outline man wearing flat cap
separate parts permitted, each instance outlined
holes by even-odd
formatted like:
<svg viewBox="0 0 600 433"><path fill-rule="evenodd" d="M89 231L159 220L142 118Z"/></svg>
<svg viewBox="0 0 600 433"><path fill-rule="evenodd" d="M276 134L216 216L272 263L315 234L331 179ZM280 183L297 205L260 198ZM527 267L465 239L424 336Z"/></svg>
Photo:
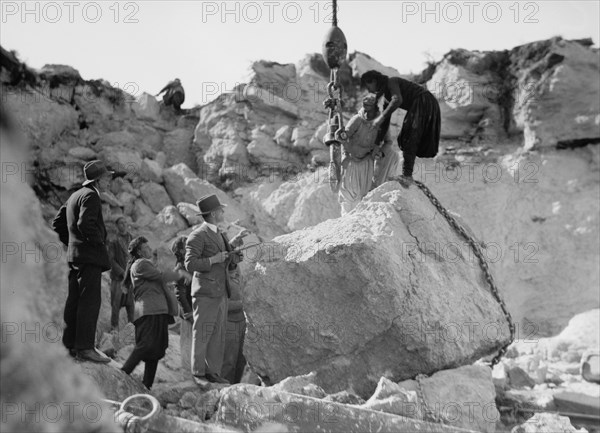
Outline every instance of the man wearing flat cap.
<svg viewBox="0 0 600 433"><path fill-rule="evenodd" d="M64 320L66 325L63 335L63 343L71 355L78 359L93 362L106 363L111 360L95 350L95 338L97 321L101 304L101 273L111 269L106 244L106 230L102 214L100 192L108 188L113 172L107 170L104 164L99 159L86 163L83 170L86 179L79 190L71 195L66 204L62 206L53 221L52 226L63 244L67 245L67 260L69 265L68 286L68 294L64 311Z"/></svg>
<svg viewBox="0 0 600 433"><path fill-rule="evenodd" d="M228 299L230 295L229 278L228 271L236 267L241 259L241 254L234 252L226 234L216 225L224 221L224 205L220 203L216 195L209 195L198 200L197 205L205 222L190 234L186 242L185 267L193 276L191 289L193 309L192 349L191 353L192 373L197 384L203 387L211 383L228 383L221 375L224 353L225 334L227 323Z"/></svg>

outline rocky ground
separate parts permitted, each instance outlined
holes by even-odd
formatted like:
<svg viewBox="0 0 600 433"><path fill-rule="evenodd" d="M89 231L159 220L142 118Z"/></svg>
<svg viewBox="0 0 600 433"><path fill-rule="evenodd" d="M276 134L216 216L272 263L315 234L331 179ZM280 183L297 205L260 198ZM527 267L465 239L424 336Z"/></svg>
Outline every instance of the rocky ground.
<svg viewBox="0 0 600 433"><path fill-rule="evenodd" d="M319 55L309 55L294 65L255 61L249 82L208 104L177 115L145 93L136 99L101 80L84 80L72 66L48 65L36 72L19 62L13 54L2 50L3 105L22 132L3 136L2 237L11 248L3 248L2 322L11 324L2 343L2 404L24 401L98 401L100 393L79 373L86 372L108 398L120 400L135 392L144 392L137 370L130 379L115 369L131 349L133 330L121 317L121 334L109 335L108 278L103 281L103 301L97 344L116 357L111 366L73 365L51 331L60 331L66 287L66 262L57 238L47 223L81 181L84 162L100 157L117 173L102 204L110 230L115 217L126 215L134 232L148 236L164 267L174 263L167 246L176 236L189 234L200 221L193 206L197 197L214 192L228 205L226 227L233 235L244 226L254 233L246 242L261 245L247 251L243 270L248 280L245 298L250 336L246 355L266 387L251 373L244 385L199 391L179 366L178 337L174 327L168 353L160 365L154 392L168 413L192 420L214 422L249 431L271 422L287 424L279 430L315 429L315 409L341 431L423 429L460 428L482 431L507 431L521 423L520 432L574 429L554 415L531 413L561 411L553 395L569 391L598 398L598 385L582 381L578 371L584 350L598 348L597 310L574 317L599 306L598 231L600 180L600 94L598 52L588 41L568 41L556 38L498 52L453 51L416 78L438 96L443 114L442 144L438 158L417 163L415 178L424 182L482 247L501 293L516 324L516 342L493 372L477 363L507 341L506 322L465 239L458 237L413 184L407 191L392 182L372 192L355 212L342 218L325 176L328 153L321 143L327 114L322 107L329 72ZM348 118L359 107L359 75L372 67L397 75L365 54L353 53L341 72ZM84 431L82 415L73 424L64 413L52 426L62 431ZM14 423L14 416L4 424L45 432L48 423ZM38 341L23 340L20 329L40 329ZM96 431L111 431L110 420L103 419ZM397 135L403 114L393 117L392 128ZM46 371L28 383L27 371ZM348 418L358 420L352 426L334 421ZM412 380L418 372L431 376L416 382ZM303 408L297 415L286 412L290 407Z"/></svg>

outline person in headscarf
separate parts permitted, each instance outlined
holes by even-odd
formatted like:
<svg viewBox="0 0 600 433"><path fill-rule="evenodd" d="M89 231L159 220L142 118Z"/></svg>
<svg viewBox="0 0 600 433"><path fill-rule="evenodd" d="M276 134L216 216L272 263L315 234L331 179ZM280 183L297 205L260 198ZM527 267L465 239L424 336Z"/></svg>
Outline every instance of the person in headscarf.
<svg viewBox="0 0 600 433"><path fill-rule="evenodd" d="M141 361L145 362L143 383L149 390L154 382L159 360L164 357L168 344L168 325L175 322L172 316L177 314L177 305L173 306L168 289L165 284L170 281L175 281L187 275L180 271L159 270L151 260L153 256L153 251L145 237L141 236L131 240L128 249L131 257L127 265L123 282L128 290L133 290L134 304L135 348L121 369L129 375Z"/></svg>
<svg viewBox="0 0 600 433"><path fill-rule="evenodd" d="M363 106L359 112L351 118L346 127L348 139L342 143L342 162L341 181L339 193L339 200L343 214L350 212L372 188L375 176L377 186L388 178L388 174L397 166L397 155L391 148L391 140L388 133L380 145L377 144L378 129L372 123L379 113L379 109L376 103L376 95L368 94L363 99ZM374 162L378 163L376 173Z"/></svg>
<svg viewBox="0 0 600 433"><path fill-rule="evenodd" d="M384 98L384 111L373 123L380 129L378 141L388 132L392 113L399 108L407 111L401 132L398 138L398 143L403 154L403 177L409 184L412 177L416 157L431 158L437 154L439 146L441 123L441 117L439 104L435 96L425 88L411 81L398 77L389 77L375 70L371 70L361 75L361 85L369 91L377 94L377 99Z"/></svg>

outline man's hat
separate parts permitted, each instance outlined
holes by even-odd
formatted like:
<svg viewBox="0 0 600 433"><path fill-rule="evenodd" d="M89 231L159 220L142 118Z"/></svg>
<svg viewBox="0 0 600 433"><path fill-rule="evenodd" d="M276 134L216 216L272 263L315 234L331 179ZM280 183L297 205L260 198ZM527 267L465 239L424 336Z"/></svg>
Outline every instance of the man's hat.
<svg viewBox="0 0 600 433"><path fill-rule="evenodd" d="M81 184L84 186L89 184L93 182L98 179L105 174L114 174L114 171L108 171L103 162L99 160L94 160L85 164L83 169L84 175L86 180Z"/></svg>
<svg viewBox="0 0 600 433"><path fill-rule="evenodd" d="M214 194L208 195L201 198L197 201L197 205L199 209L201 215L206 215L219 208L227 206L226 204L220 204L218 197Z"/></svg>

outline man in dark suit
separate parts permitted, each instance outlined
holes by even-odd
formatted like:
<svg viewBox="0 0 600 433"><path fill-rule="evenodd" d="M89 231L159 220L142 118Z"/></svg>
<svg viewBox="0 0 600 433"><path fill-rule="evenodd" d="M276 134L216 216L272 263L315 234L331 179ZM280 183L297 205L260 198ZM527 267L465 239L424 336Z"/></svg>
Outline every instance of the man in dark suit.
<svg viewBox="0 0 600 433"><path fill-rule="evenodd" d="M63 343L72 355L81 360L103 363L111 362L109 358L102 356L94 347L97 321L101 304L101 273L111 269L106 246L106 231L102 214L100 192L107 189L113 172L108 171L101 161L96 160L87 163L84 167L85 180L79 190L71 195L66 204L62 206L52 224L53 228L58 234L61 242L67 246L67 259L69 266L68 296L65 304L64 317L66 326L63 335Z"/></svg>
<svg viewBox="0 0 600 433"><path fill-rule="evenodd" d="M224 353L225 334L227 323L228 300L230 293L228 270L235 268L241 259L240 253L234 253L226 234L216 226L224 221L224 210L216 195L210 195L200 199L197 204L205 221L201 226L190 234L186 243L185 268L193 275L192 284L193 322L192 337L192 373L197 384L205 387L209 382L218 383L230 383L221 376Z"/></svg>

